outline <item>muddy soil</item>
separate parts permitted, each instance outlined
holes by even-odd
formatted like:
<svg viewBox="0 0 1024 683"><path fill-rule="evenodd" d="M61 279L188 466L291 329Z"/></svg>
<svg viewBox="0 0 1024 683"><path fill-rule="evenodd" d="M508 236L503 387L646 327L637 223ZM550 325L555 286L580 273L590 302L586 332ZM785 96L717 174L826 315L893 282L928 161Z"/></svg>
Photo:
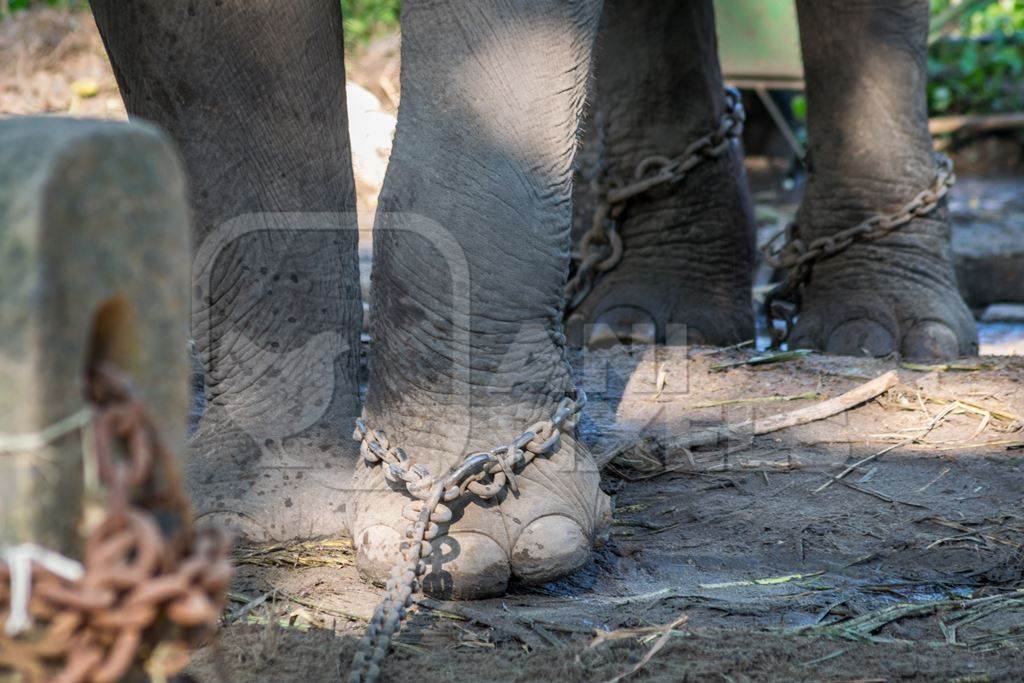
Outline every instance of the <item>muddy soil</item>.
<svg viewBox="0 0 1024 683"><path fill-rule="evenodd" d="M1024 396L1024 359L991 357L950 366L904 368L892 362L814 356L776 364L715 369L754 356L748 349L634 349L592 354L576 359L579 378L592 398L581 432L595 454L608 460L603 485L614 496L615 520L610 539L586 568L563 581L539 587L518 586L501 599L464 603L422 599L383 669L388 680L532 680L553 676L572 681L609 680L631 670L668 630L662 645L630 680L817 681L927 680L1008 681L1024 679ZM199 681L217 681L217 663L228 681L316 681L337 679L381 591L361 581L351 565L351 549L344 540L332 544L244 549L221 643L199 652L190 672ZM697 429L758 419L836 396L890 369L898 369L901 384L877 399L830 419L751 438L742 436L688 453L671 444ZM821 489L848 466L895 444L894 448Z"/></svg>

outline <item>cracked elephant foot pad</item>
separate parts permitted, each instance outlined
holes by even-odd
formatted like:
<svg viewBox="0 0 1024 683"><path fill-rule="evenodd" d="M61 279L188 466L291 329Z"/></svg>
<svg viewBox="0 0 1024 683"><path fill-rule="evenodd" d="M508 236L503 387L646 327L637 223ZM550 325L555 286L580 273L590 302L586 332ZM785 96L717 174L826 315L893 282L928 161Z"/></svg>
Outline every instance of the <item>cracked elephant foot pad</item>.
<svg viewBox="0 0 1024 683"><path fill-rule="evenodd" d="M451 522L440 526L440 534L430 542L435 552L425 560L427 568L421 582L425 593L443 598L472 599L502 595L512 578L529 584L550 581L574 572L588 562L592 546L604 535L611 519L609 499L598 488L599 474L590 457L569 438L564 438L561 450L549 458L537 458L518 474L519 495L506 491L488 502L469 495L452 504L454 516ZM402 509L410 500L409 496L391 488L383 479L378 468L360 464L354 478L350 524L357 551L357 569L371 581L385 581L395 560L408 523L402 516Z"/></svg>

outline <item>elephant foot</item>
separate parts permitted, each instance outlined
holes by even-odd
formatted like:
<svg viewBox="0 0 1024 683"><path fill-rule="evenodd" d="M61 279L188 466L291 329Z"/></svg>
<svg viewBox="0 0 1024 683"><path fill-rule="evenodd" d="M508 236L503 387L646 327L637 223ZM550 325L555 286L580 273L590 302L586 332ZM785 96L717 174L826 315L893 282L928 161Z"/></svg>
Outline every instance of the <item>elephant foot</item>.
<svg viewBox="0 0 1024 683"><path fill-rule="evenodd" d="M339 536L345 532L345 510L347 487L358 452L346 434L340 434L336 425L317 425L296 436L268 438L234 426L229 421L206 417L191 442L185 470L185 486L193 501L200 525L213 524L248 542L263 542Z"/></svg>
<svg viewBox="0 0 1024 683"><path fill-rule="evenodd" d="M426 559L427 569L421 580L423 591L438 598L477 599L502 595L511 580L532 584L551 581L572 573L588 563L593 547L603 541L610 524L611 511L608 497L598 489L599 473L589 453L570 436L563 435L560 449L549 457L539 456L517 473L518 494L508 489L487 501L468 493L451 505L453 519L440 525L440 534L432 540L433 554ZM384 582L399 553L399 546L410 523L402 518L402 511L412 498L384 481L380 467L360 463L354 476L350 518L360 574L371 581ZM457 460L447 453L400 444L414 462L429 462L432 474Z"/></svg>
<svg viewBox="0 0 1024 683"><path fill-rule="evenodd" d="M680 185L658 188L629 201L618 225L624 243L622 259L614 268L598 278L589 294L566 318L566 332L569 345L602 348L620 344L679 344L730 345L754 338L751 286L753 218L738 152L731 151L722 158L703 161Z"/></svg>
<svg viewBox="0 0 1024 683"><path fill-rule="evenodd" d="M542 31L503 31L496 42L466 27L462 3L411 3L405 22L400 121L374 227L373 312L370 321L371 351L363 415L368 428L384 433L391 446L403 449L412 465L425 467L431 477L444 475L467 455L510 444L538 421L550 421L563 398L573 393L573 377L565 361L560 317L571 214L571 165L590 66L589 53L600 15L600 3L531 3L531 22ZM608 522L610 505L599 487L599 472L591 457L569 434L563 434L559 448L505 475L510 483L486 501L469 492L450 504L452 519L436 518L421 584L428 594L454 598L479 598L501 594L512 580L543 582L563 576L585 564ZM360 572L370 580L383 580L399 555L398 545L410 524L401 513L412 497L389 486L379 464L357 463L347 512ZM480 26L508 24L508 8L500 3L474 3Z"/></svg>
<svg viewBox="0 0 1024 683"><path fill-rule="evenodd" d="M634 344L703 345L728 346L754 337L754 324L748 288L724 284L718 289L706 280L699 283L686 282L687 275L677 269L661 271L623 267L621 271L602 279L582 306L573 312L566 321L566 334L569 345L595 349Z"/></svg>
<svg viewBox="0 0 1024 683"><path fill-rule="evenodd" d="M875 243L858 244L815 266L810 282L804 287L802 309L790 337L790 348L812 348L835 354L879 357L895 355L912 360L944 360L978 354L978 339L975 323L957 288L947 247L942 247L942 240L921 239L910 232L905 235L893 235ZM906 227L913 231L916 223L935 223L919 219Z"/></svg>

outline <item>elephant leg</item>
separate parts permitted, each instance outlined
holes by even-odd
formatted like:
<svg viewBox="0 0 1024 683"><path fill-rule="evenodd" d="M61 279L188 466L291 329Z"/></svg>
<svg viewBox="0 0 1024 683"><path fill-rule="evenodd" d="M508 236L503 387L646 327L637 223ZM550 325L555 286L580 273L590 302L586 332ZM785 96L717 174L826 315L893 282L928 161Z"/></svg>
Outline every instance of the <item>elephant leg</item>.
<svg viewBox="0 0 1024 683"><path fill-rule="evenodd" d="M565 359L560 310L569 257L571 209L571 166L601 2L590 0L484 0L468 3L451 0L409 0L403 5L402 94L395 145L380 199L375 227L370 377L364 415L369 428L381 430L415 462L440 475L467 454L509 443L536 421L550 419L557 403L574 389ZM555 455L536 458L517 474L518 493L508 490L486 502L469 493L454 504L454 519L442 527L423 587L432 594L469 598L503 593L511 577L539 583L564 575L588 561L592 544L606 525L609 510L591 455L567 436ZM382 580L398 552L398 543L407 525L400 512L410 498L385 484L380 466L358 465L349 514L361 572Z"/></svg>
<svg viewBox="0 0 1024 683"><path fill-rule="evenodd" d="M738 143L730 145L720 156L702 160L679 182L659 185L625 202L616 224L623 241L622 260L609 271L599 274L589 295L570 314L566 325L570 341L596 347L619 343L660 341L729 344L753 338L751 291L753 251L753 213ZM718 62L712 1L674 2L607 0L600 35L590 120L581 157L581 174L601 184L632 182L639 163L652 156L679 157L690 143L717 129L725 107L724 87ZM588 183L577 181L577 223L585 229L593 224L593 195Z"/></svg>
<svg viewBox="0 0 1024 683"><path fill-rule="evenodd" d="M799 0L797 4L807 86L810 166L805 196L796 220L804 243L854 226L872 215L894 213L935 182L937 165L927 126L926 91L926 43L930 7L926 0ZM948 358L977 353L977 335L973 319L958 291L952 265L948 213L944 200L937 209L877 239L857 241L832 257L816 262L802 294L802 309L791 338L791 346L817 348L840 354L884 356L894 352L915 359Z"/></svg>
<svg viewBox="0 0 1024 683"><path fill-rule="evenodd" d="M185 477L201 520L217 519L253 541L337 534L344 526L341 495L354 461L350 434L358 408L357 379L361 309L358 276L354 186L347 137L341 16L337 0L227 0L191 2L95 0L91 3L130 115L152 120L167 130L180 149L190 181L190 201L194 212L192 334L205 371L205 412L191 444Z"/></svg>

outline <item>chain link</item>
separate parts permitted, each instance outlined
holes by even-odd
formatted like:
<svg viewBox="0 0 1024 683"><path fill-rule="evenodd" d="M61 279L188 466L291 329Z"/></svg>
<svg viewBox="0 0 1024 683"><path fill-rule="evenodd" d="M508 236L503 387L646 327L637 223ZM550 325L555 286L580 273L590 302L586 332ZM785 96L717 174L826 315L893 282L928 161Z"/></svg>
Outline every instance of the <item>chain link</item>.
<svg viewBox="0 0 1024 683"><path fill-rule="evenodd" d="M717 128L694 141L677 158L655 155L642 159L634 170L633 181L626 184L611 182L599 190L591 227L584 233L573 256L574 272L565 286L566 316L578 307L590 292L600 274L610 271L622 260L623 244L617 223L629 200L658 186L680 183L691 170L706 160L720 157L742 133L745 116L739 92L730 86L725 92L725 108Z"/></svg>
<svg viewBox="0 0 1024 683"><path fill-rule="evenodd" d="M167 677L185 666L189 649L209 634L218 622L232 571L227 538L214 532L194 532L191 511L180 483L174 458L162 445L149 416L114 375L99 371L89 384L96 406L94 424L96 468L107 495L103 518L86 536L81 564L35 546L19 546L7 550L0 571L0 667L19 672L27 682L96 683L121 680L134 666L147 660Z"/></svg>
<svg viewBox="0 0 1024 683"><path fill-rule="evenodd" d="M518 495L519 487L516 473L539 456L547 457L560 450L562 433L573 433L580 412L586 404L586 394L578 389L575 398L566 396L557 405L550 420L536 422L509 443L486 451L471 453L442 476L433 476L425 466L410 463L408 456L402 449L391 444L384 432L368 428L361 419L357 420L353 438L361 443L361 457L368 466L383 466L386 480L404 488L413 499L403 510L402 517L410 522L385 588L385 595L375 611L355 652L348 679L349 683L373 683L379 676L381 663L418 586L418 579L427 570L425 561L435 551L431 542L442 532L440 526L451 521L454 511L447 505L470 493L482 500L492 499L507 489Z"/></svg>
<svg viewBox="0 0 1024 683"><path fill-rule="evenodd" d="M785 244L773 252L773 245L778 235L762 248L765 261L774 269L787 271L781 283L765 297L765 311L772 340L772 348L778 348L789 336L801 304L800 290L809 280L815 262L827 259L845 250L856 242L876 240L891 233L915 219L929 214L936 209L956 180L952 161L944 155L938 155L938 168L932 185L919 193L895 213L887 214L877 213L851 227L806 243L800 238L798 226L792 222L783 233L788 237ZM775 320L782 318L786 328L781 331L775 330Z"/></svg>

